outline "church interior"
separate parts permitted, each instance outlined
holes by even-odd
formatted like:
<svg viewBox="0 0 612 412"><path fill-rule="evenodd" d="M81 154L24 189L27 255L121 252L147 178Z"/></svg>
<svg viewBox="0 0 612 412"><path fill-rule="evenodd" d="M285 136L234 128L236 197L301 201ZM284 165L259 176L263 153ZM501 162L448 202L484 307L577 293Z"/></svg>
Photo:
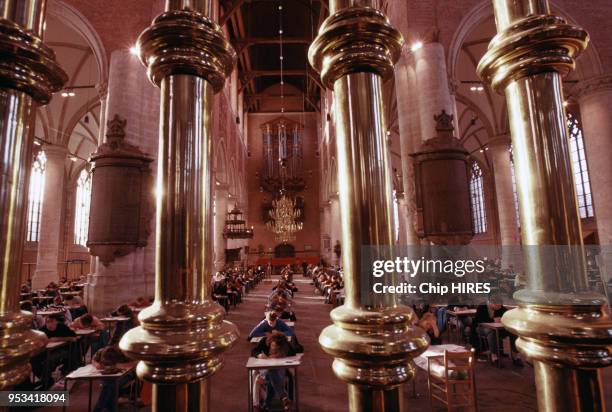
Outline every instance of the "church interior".
<svg viewBox="0 0 612 412"><path fill-rule="evenodd" d="M111 0L0 0L0 392L0 406L11 410L124 411L472 411L605 411L612 401L612 319L609 312L612 275L612 2L605 0ZM401 293L378 293L366 269L370 249L433 256L444 248L487 254L483 272L487 287L477 302L445 297L438 286L416 299Z"/></svg>

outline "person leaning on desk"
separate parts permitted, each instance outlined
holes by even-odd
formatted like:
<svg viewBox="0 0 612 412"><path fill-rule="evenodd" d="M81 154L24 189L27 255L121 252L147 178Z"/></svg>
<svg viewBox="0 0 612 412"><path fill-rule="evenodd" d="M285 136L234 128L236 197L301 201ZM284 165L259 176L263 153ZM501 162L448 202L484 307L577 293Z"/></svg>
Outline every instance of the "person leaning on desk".
<svg viewBox="0 0 612 412"><path fill-rule="evenodd" d="M50 342L65 341L71 341L75 340L77 335L69 327L64 324L63 314L56 314L45 317L45 325L40 330L46 334ZM61 349L61 354L55 358L64 364L62 368L65 375L68 371L68 365L77 365L80 361L78 353L71 351L69 346ZM37 355L31 359L32 370L35 376L41 379L44 369L44 363L47 359L47 354L44 352ZM48 365L50 371L55 370L55 365ZM53 385L53 380L49 378L49 384ZM72 356L72 362L70 358Z"/></svg>
<svg viewBox="0 0 612 412"><path fill-rule="evenodd" d="M278 314L270 308L266 308L265 317L261 322L254 327L246 339L249 340L255 337L260 337L265 336L273 331L277 331L282 333L288 336L293 336L294 332L285 322L278 318Z"/></svg>
<svg viewBox="0 0 612 412"><path fill-rule="evenodd" d="M261 340L256 347L252 349L251 356L261 359L274 358L282 358L290 356L294 356L298 353L303 353L304 349L295 339L289 342L286 335L278 331L273 331L267 335L266 338ZM287 379L292 379L291 374L285 369L263 369L259 371L256 382L260 385L265 385L266 396L264 408L269 409L275 396L281 400L284 410L290 410L291 406L290 394L288 394L285 383Z"/></svg>

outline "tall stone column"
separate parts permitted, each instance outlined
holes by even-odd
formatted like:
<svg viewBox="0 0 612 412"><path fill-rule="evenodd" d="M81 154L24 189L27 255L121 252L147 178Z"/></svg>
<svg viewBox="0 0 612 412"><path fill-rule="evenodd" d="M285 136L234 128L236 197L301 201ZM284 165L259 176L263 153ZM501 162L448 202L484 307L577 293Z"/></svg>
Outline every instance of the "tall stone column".
<svg viewBox="0 0 612 412"><path fill-rule="evenodd" d="M612 278L612 144L612 119L610 113L612 106L612 75L608 75L590 79L579 84L578 96L586 157L589 169L589 176L596 220L603 267L602 273L604 281Z"/></svg>
<svg viewBox="0 0 612 412"><path fill-rule="evenodd" d="M407 245L418 245L420 241L416 233L416 196L413 160L410 155L418 149L423 141L436 136L434 115L439 114L443 109L447 113L456 113L455 106L449 87L444 48L439 42L429 42L424 44L418 49L413 51L408 47L404 47L401 57L395 69L395 85L398 109L403 182L405 199L404 206L408 221L407 230L405 237Z"/></svg>
<svg viewBox="0 0 612 412"><path fill-rule="evenodd" d="M418 96L418 101L420 124L421 141L429 139L436 136L434 116L438 114L443 110L447 113L451 114L455 113L455 110L449 87L448 76L444 49L443 45L437 42L430 42L425 44L414 52L414 62L416 81L416 92Z"/></svg>
<svg viewBox="0 0 612 412"><path fill-rule="evenodd" d="M400 245L409 245L408 241L410 233L409 221L408 214L408 207L406 199L403 193L397 194L398 210L399 238L397 244Z"/></svg>
<svg viewBox="0 0 612 412"><path fill-rule="evenodd" d="M513 260L516 248L519 244L519 234L514 201L514 194L512 180L512 163L509 149L510 145L510 140L508 136L500 136L490 140L488 146L493 165L494 178L501 237L500 241L502 256L502 265L505 269L511 265L515 266Z"/></svg>
<svg viewBox="0 0 612 412"><path fill-rule="evenodd" d="M336 254L335 249L338 242L342 248L341 229L341 215L339 198L337 194L330 195L330 226L331 258L330 263L336 265L341 265L341 256L339 259Z"/></svg>
<svg viewBox="0 0 612 412"><path fill-rule="evenodd" d="M225 265L225 251L227 244L226 240L223 236L223 232L228 208L229 191L227 185L217 185L215 189L215 206L214 229L214 269L217 271L221 270Z"/></svg>
<svg viewBox="0 0 612 412"><path fill-rule="evenodd" d="M159 128L159 91L148 80L139 59L127 50L119 49L111 52L108 85L105 92L101 90L101 96L106 108L103 118L110 120L117 116L126 120L124 141L151 157L156 157ZM92 257L93 263L91 272L88 277L85 293L85 299L89 309L98 315L113 310L119 305L131 301L140 296L151 297L154 293L155 231L155 222L152 217L149 222L149 234L146 245L124 256L119 256L106 265L96 256ZM104 143L108 124L101 124L100 144ZM156 166L154 161L151 165L151 170L154 176ZM94 184L91 191L104 190ZM148 190L152 192L156 190L153 184Z"/></svg>
<svg viewBox="0 0 612 412"><path fill-rule="evenodd" d="M328 264L332 264L332 253L331 251L333 247L332 241L331 228L331 201L326 201L323 207L323 218L321 221L322 225L321 230L322 237L326 237L329 241L329 247L325 249L325 244L322 242L321 251L322 256Z"/></svg>
<svg viewBox="0 0 612 412"><path fill-rule="evenodd" d="M46 157L45 172L45 180L38 245L36 270L32 279L32 286L34 290L45 288L50 281L59 281L58 267L59 261L60 239L62 230L61 221L64 199L65 171L65 164L67 148L55 145L44 145L43 149Z"/></svg>

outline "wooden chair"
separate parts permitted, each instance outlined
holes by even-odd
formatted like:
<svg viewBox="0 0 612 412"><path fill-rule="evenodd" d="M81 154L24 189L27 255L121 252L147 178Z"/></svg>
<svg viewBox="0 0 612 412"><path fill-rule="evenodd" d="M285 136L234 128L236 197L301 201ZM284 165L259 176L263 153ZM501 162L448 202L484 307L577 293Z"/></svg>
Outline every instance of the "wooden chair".
<svg viewBox="0 0 612 412"><path fill-rule="evenodd" d="M430 407L432 411L434 399L444 404L448 411L458 408L465 410L477 411L475 388L474 370L475 360L475 352L472 348L470 351L462 352L453 352L445 351L443 355L434 356L428 357L428 363L427 367L428 375L428 383L430 399Z"/></svg>

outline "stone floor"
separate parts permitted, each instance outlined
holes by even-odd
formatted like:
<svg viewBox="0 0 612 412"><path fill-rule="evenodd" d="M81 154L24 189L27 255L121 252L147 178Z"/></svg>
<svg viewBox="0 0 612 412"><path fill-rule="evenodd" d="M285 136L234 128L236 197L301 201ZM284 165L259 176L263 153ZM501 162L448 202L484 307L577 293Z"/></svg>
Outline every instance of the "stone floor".
<svg viewBox="0 0 612 412"><path fill-rule="evenodd" d="M346 385L336 379L331 370L332 359L322 351L317 340L321 329L329 324L329 312L332 305L326 305L321 297L315 294L309 280L296 276L299 291L295 296L294 309L298 318L295 329L301 343L306 348L303 362L299 369L299 404L301 412L337 412L348 411ZM238 326L241 336L235 346L227 352L223 369L212 378L212 412L247 411L247 375L244 366L250 352L250 344L246 341L246 337L253 326L262 319L264 306L272 284L264 282L248 295L239 307L230 311L228 319ZM509 360L505 360L503 368L499 369L487 363L478 363L476 370L477 399L480 411L502 412L509 411L537 411L533 373L532 367L527 366L520 368L513 367ZM412 384L406 385L404 389L406 411L430 411L426 375L422 370L417 373L417 397L412 397ZM71 412L87 411L87 384L76 384L70 392L71 405L67 410ZM612 368L607 368L604 372L604 382L612 382ZM608 405L612 405L612 385L608 384L606 396ZM97 387L93 394L94 403L97 398ZM151 408L140 408L141 412Z"/></svg>

